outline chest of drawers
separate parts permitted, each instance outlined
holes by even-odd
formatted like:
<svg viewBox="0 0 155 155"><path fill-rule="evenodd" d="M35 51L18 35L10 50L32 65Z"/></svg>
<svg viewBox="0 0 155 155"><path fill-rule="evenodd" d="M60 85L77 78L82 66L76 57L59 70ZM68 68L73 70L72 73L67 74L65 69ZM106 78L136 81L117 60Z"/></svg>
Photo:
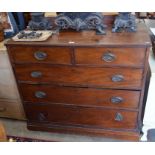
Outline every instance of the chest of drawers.
<svg viewBox="0 0 155 155"><path fill-rule="evenodd" d="M60 32L60 34L55 34L45 42L15 42L11 40L6 43L12 65L16 78L26 114L27 118L27 123L28 129L56 132L62 132L94 135L101 136L101 135L111 137L132 140L139 140L142 124L142 115L145 103L144 99L148 69L148 59L149 49L151 45L145 26L139 23L137 33L129 33L125 32L121 33L111 33L111 30L107 30L107 35L103 36L97 36L94 31L72 32L73 31L64 32Z"/></svg>

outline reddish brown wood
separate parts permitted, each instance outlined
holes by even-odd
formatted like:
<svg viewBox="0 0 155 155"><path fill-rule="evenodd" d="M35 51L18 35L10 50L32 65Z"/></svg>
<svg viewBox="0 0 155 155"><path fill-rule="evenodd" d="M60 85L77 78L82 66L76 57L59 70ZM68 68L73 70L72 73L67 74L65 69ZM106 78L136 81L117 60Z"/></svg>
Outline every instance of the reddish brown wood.
<svg viewBox="0 0 155 155"><path fill-rule="evenodd" d="M126 32L120 33L111 33L111 27L107 28L107 35L96 35L95 31L86 31L78 32L70 31L60 32L59 34L55 34L45 42L15 42L11 40L6 44L12 64L20 92L24 105L28 120L28 129L38 130L75 133L97 135L104 135L115 138L119 138L131 140L136 140L140 137L140 133L142 125L142 110L144 110L144 92L148 67L148 60L149 48L151 44L146 27L142 24L137 24L137 33L130 33ZM49 56L45 61L35 61L32 55L33 55L34 49L46 49ZM116 59L111 62L103 62L102 55L108 48L116 55ZM121 105L114 105L110 103L109 99L112 95L122 95L125 100ZM44 91L47 95L45 98L41 99L34 97L34 91ZM111 81L114 75L120 75L124 77L123 81L117 82ZM115 121L116 112L125 117L122 121ZM40 72L41 76L33 78L31 73L35 71ZM14 49L21 49L21 55L19 51ZM56 47L59 51L55 51Z"/></svg>
<svg viewBox="0 0 155 155"><path fill-rule="evenodd" d="M14 62L19 63L43 63L60 64L71 64L71 60L70 53L71 52L70 48L65 48L67 47L62 48L58 47L51 48L45 47L25 47L19 46L17 47L12 47L11 50L12 55L11 55ZM37 60L34 56L35 52L37 52L39 51L43 52L47 54L47 58L46 56L45 60Z"/></svg>
<svg viewBox="0 0 155 155"><path fill-rule="evenodd" d="M100 68L82 67L78 67L58 66L54 66L39 64L37 65L16 65L15 69L17 77L19 81L25 81L40 82L45 83L43 82L50 83L55 83L64 85L77 86L83 86L90 87L92 86L101 88L105 87L108 88L112 88L133 89L141 89L142 75L142 70L140 69L136 69L116 68ZM120 82L114 82L112 81L112 77L119 74L124 76L124 80ZM34 78L30 76L33 71L40 71L42 74L42 76L38 78Z"/></svg>
<svg viewBox="0 0 155 155"><path fill-rule="evenodd" d="M66 104L84 106L95 106L100 107L100 106L116 108L126 108L137 109L138 107L140 95L140 91L129 91L117 90L113 90L86 88L63 87L59 87L50 85L34 85L24 84L20 84L21 91L23 98L23 100L27 102L31 102L35 104L40 103L51 103ZM46 93L46 96L43 98L38 98L34 95L37 91L41 91ZM111 101L112 97L120 97L124 100L123 101L119 103L114 103Z"/></svg>
<svg viewBox="0 0 155 155"><path fill-rule="evenodd" d="M50 104L43 105L45 104L41 105L27 104L26 106L26 110L27 118L32 121L43 122L48 122L55 123L63 125L72 125L85 126L89 126L107 128L114 128L119 129L117 128L126 129L134 129L136 128L136 124L137 112L133 111L128 111L128 112L121 110L110 110L98 108L92 108L84 107L86 108L80 107L64 105ZM123 118L121 121L116 121L115 118L118 112L119 113L121 114ZM44 117L45 118L40 118L40 117Z"/></svg>
<svg viewBox="0 0 155 155"><path fill-rule="evenodd" d="M54 132L59 133L57 132L61 133L78 134L92 136L96 136L100 137L102 136L109 137L115 139L121 139L127 141L139 141L140 133L136 131L115 130L109 129L99 128L81 127L68 125L64 126L65 125L59 125L46 123L32 122L28 121L27 126L29 130L44 131Z"/></svg>
<svg viewBox="0 0 155 155"><path fill-rule="evenodd" d="M101 47L109 47L107 48L114 47L124 47L122 48L129 47L150 47L151 44L147 29L146 30L146 26L142 23L138 23L140 24L137 24L137 32L135 33L124 32L122 33L112 33L111 31L111 27L109 27L106 29L107 33L106 35L96 35L96 32L94 31L83 31L79 32L71 31L67 31L56 34L53 34L47 41L39 42L16 42L12 40L10 40L7 42L7 46L10 45L17 45L24 46L24 47L29 45L32 46L32 45L37 46L62 46L67 46L74 47L81 46L85 47L87 46L92 47L96 46Z"/></svg>
<svg viewBox="0 0 155 155"><path fill-rule="evenodd" d="M75 59L77 64L89 65L106 66L112 66L112 65L132 67L143 67L144 63L145 53L145 49L143 48L75 48ZM114 60L110 62L105 62L107 61L103 60L103 56L108 53L113 54L115 58L114 59Z"/></svg>

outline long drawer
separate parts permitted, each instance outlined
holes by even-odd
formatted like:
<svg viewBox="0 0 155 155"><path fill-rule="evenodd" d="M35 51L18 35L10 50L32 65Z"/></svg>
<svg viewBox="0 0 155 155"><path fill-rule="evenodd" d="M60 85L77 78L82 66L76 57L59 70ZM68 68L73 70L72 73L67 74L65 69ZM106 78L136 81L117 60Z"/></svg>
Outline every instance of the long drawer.
<svg viewBox="0 0 155 155"><path fill-rule="evenodd" d="M142 75L143 71L142 69L112 68L105 68L85 67L79 67L59 66L45 65L41 64L35 65L29 64L31 65L16 65L15 68L16 75L18 80L21 81L26 81L48 83L53 83L62 85L75 86L80 86L89 87L93 86L103 88L112 88L133 89L141 89Z"/></svg>
<svg viewBox="0 0 155 155"><path fill-rule="evenodd" d="M125 66L138 67L142 67L144 64L145 52L145 48L87 48L81 47L83 48L75 48L75 58L76 64L88 65L107 66L107 65L110 66L114 65L117 66Z"/></svg>
<svg viewBox="0 0 155 155"><path fill-rule="evenodd" d="M11 55L13 62L24 63L43 63L60 64L71 64L71 49L66 47L50 47L52 48L46 47L38 47L34 46L30 47L16 46L17 47L12 47L9 49L11 53Z"/></svg>
<svg viewBox="0 0 155 155"><path fill-rule="evenodd" d="M137 116L138 113L134 111L111 110L96 108L82 108L74 106L69 106L52 104L42 105L26 104L28 105L25 105L27 117L32 122L46 122L55 123L63 125L69 125L88 126L104 128L109 128L128 129L134 129L136 128Z"/></svg>
<svg viewBox="0 0 155 155"><path fill-rule="evenodd" d="M66 104L84 106L103 106L107 107L126 108L138 108L139 101L140 95L140 91L116 90L112 90L88 88L84 88L64 87L60 87L49 85L36 85L24 84L20 84L20 88L24 102L31 102L35 104L40 103L51 103Z"/></svg>

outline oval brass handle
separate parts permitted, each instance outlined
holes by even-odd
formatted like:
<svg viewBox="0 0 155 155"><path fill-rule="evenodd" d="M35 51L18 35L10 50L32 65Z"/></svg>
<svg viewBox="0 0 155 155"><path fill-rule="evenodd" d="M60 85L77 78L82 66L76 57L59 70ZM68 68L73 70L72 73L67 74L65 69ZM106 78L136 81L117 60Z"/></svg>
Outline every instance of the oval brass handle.
<svg viewBox="0 0 155 155"><path fill-rule="evenodd" d="M124 76L122 75L116 75L112 76L112 81L115 82L120 82L124 80Z"/></svg>
<svg viewBox="0 0 155 155"><path fill-rule="evenodd" d="M123 119L123 115L120 113L116 113L115 117L115 121L122 121Z"/></svg>
<svg viewBox="0 0 155 155"><path fill-rule="evenodd" d="M113 54L109 52L108 52L104 54L103 53L102 60L104 60L106 62L111 62L115 60L116 58L117 57Z"/></svg>
<svg viewBox="0 0 155 155"><path fill-rule="evenodd" d="M34 57L38 60L45 60L47 57L47 53L40 51L38 51L34 53Z"/></svg>
<svg viewBox="0 0 155 155"><path fill-rule="evenodd" d="M39 113L38 116L39 121L45 121L47 118L47 116L43 113Z"/></svg>
<svg viewBox="0 0 155 155"><path fill-rule="evenodd" d="M123 98L121 97L114 96L116 97L111 97L111 102L114 104L122 103L123 102Z"/></svg>
<svg viewBox="0 0 155 155"><path fill-rule="evenodd" d="M42 91L36 91L35 93L35 97L40 98L45 98L46 97L46 93Z"/></svg>
<svg viewBox="0 0 155 155"><path fill-rule="evenodd" d="M31 77L36 78L38 78L42 76L42 72L38 71L35 71L31 72Z"/></svg>
<svg viewBox="0 0 155 155"><path fill-rule="evenodd" d="M4 107L0 107L0 112L2 112L6 111L6 108Z"/></svg>

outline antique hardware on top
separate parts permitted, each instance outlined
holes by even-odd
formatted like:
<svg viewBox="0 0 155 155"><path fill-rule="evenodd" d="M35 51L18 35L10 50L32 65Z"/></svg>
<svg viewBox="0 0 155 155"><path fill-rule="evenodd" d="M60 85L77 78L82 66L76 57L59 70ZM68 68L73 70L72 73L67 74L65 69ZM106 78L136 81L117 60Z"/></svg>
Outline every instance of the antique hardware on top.
<svg viewBox="0 0 155 155"><path fill-rule="evenodd" d="M135 16L130 13L132 12L120 12L118 16L116 18L114 22L113 29L112 27L112 32L122 32L124 30L128 32L136 32L136 27Z"/></svg>
<svg viewBox="0 0 155 155"><path fill-rule="evenodd" d="M51 21L50 21L46 18L44 17L44 13L42 12L34 12L30 14L32 15L31 16L32 20L30 21L28 25L29 29L34 30L51 30L52 29L52 25Z"/></svg>
<svg viewBox="0 0 155 155"><path fill-rule="evenodd" d="M123 117L121 113L116 113L115 117L115 121L122 121L123 119Z"/></svg>
<svg viewBox="0 0 155 155"><path fill-rule="evenodd" d="M102 60L104 60L106 62L111 62L115 60L116 58L117 57L113 54L109 52L108 52L104 54L103 53Z"/></svg>
<svg viewBox="0 0 155 155"><path fill-rule="evenodd" d="M35 93L35 97L40 98L45 98L46 97L46 93L42 91L36 91Z"/></svg>
<svg viewBox="0 0 155 155"><path fill-rule="evenodd" d="M115 82L120 82L124 80L124 76L122 75L116 75L112 76L112 81Z"/></svg>
<svg viewBox="0 0 155 155"><path fill-rule="evenodd" d="M96 30L96 34L98 34L102 35L107 33L105 31L106 25L103 24L103 17L102 13L94 12L61 12L63 13L59 13L55 20L55 24L56 24L58 30L63 29L70 29L68 28L75 29L77 31L84 30L88 30L92 29Z"/></svg>
<svg viewBox="0 0 155 155"><path fill-rule="evenodd" d="M123 98L121 97L111 97L111 102L114 104L118 104L122 102L123 102Z"/></svg>
<svg viewBox="0 0 155 155"><path fill-rule="evenodd" d="M28 32L23 31L19 32L18 36L17 34L18 39L34 39L38 38L42 36L42 33L41 33L34 31Z"/></svg>
<svg viewBox="0 0 155 155"><path fill-rule="evenodd" d="M38 51L34 53L34 57L38 60L45 60L47 57L47 53L40 51Z"/></svg>

